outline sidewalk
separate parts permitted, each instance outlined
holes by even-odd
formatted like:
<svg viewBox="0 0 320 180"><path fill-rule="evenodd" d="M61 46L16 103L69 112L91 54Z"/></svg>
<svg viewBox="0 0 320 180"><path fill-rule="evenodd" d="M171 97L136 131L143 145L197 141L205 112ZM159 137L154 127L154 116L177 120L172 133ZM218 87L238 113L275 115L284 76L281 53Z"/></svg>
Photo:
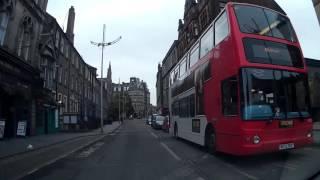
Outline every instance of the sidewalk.
<svg viewBox="0 0 320 180"><path fill-rule="evenodd" d="M320 131L320 122L314 122L313 126L313 130L316 131Z"/></svg>
<svg viewBox="0 0 320 180"><path fill-rule="evenodd" d="M33 146L32 150L40 149L41 148L56 144L77 138L88 136L99 135L100 133L100 128L99 128L89 132L80 133L82 132L72 133L63 132L54 134L44 135L35 136L23 138L16 138L11 140L1 141L0 142L0 159L6 157L22 153L29 151L31 151L26 148L31 144ZM113 124L111 125L105 125L104 128L104 134L110 133L117 129L120 125L119 122L113 122Z"/></svg>

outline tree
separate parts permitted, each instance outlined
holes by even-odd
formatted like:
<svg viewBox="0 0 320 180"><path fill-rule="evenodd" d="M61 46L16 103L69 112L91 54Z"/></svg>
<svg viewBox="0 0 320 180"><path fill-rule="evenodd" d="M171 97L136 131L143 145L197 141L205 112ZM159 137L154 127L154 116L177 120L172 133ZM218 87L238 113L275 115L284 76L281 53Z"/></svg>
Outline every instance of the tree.
<svg viewBox="0 0 320 180"><path fill-rule="evenodd" d="M135 113L133 108L131 99L127 92L123 93L121 91L120 96L120 108L121 114L125 112L125 114L126 118ZM114 92L113 95L110 109L109 110L109 117L114 121L120 120L119 119L119 92Z"/></svg>

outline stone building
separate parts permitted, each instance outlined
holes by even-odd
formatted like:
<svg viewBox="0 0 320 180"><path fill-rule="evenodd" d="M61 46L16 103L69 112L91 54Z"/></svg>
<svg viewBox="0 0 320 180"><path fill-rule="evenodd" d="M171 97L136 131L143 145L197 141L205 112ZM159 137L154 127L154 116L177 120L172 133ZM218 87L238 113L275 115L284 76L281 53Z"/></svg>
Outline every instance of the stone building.
<svg viewBox="0 0 320 180"><path fill-rule="evenodd" d="M44 23L46 19L47 0L38 1L34 0L27 1L9 0L2 0L0 3L0 89L0 121L5 123L4 137L9 138L17 136L17 129L19 124L26 129L26 135L34 135L56 130L58 127L57 119L54 118L55 110L55 101L51 97L51 92L47 92L43 87L43 80L40 74L42 68L41 63L41 59L45 56L45 52L39 47L40 40L43 36L42 32ZM51 121L48 121L49 116Z"/></svg>
<svg viewBox="0 0 320 180"><path fill-rule="evenodd" d="M159 106L163 105L163 84L162 80L163 82L162 75L162 69L161 64L158 64L158 71L156 77L157 78L156 85L157 102L157 107L161 107Z"/></svg>
<svg viewBox="0 0 320 180"><path fill-rule="evenodd" d="M112 74L111 63L109 63L109 65L107 73L107 77L105 78L99 78L100 83L103 83L103 103L104 111L103 115L104 117L104 121L110 121L108 112L112 102L113 91L112 82ZM97 117L100 117L100 108L101 110L100 106L97 111ZM100 98L101 86L99 89L98 95L99 93L99 98ZM98 100L100 101L100 99Z"/></svg>
<svg viewBox="0 0 320 180"><path fill-rule="evenodd" d="M147 86L146 82L142 81L138 78L134 77L131 77L129 83L115 84L113 84L113 87L114 95L116 95L120 92L121 96L126 93L129 95L132 105L133 108L136 114L136 116L143 117L147 115L150 110L150 92Z"/></svg>
<svg viewBox="0 0 320 180"><path fill-rule="evenodd" d="M100 82L96 77L96 69L87 64L73 45L74 35L75 10L72 6L69 11L67 32L65 33L54 18L46 12L48 0L2 0L0 3L0 100L0 120L1 124L5 123L4 128L4 137L9 138L17 136L17 132L18 126L26 129L26 136L57 132L62 128L67 129L73 129L95 127L98 121L97 112L100 103L99 99L100 91ZM106 92L113 91L106 88ZM106 102L105 112L107 107Z"/></svg>
<svg viewBox="0 0 320 180"><path fill-rule="evenodd" d="M74 6L69 9L68 23L66 33L62 29L54 18L47 13L46 20L46 29L47 31L42 34L47 34L46 38L42 41L46 43L45 46L49 46L47 56L51 56L52 62L46 61L43 63L45 68L52 69L52 65L55 65L54 71L44 69L44 72L48 72L49 75L45 75L45 82L50 85L52 81L57 92L56 97L58 104L60 124L64 130L87 128L96 128L100 123L100 114L101 110L100 105L100 93L101 81L97 77L97 69L86 63L74 46L74 33L75 13ZM107 112L108 100L109 97L105 96L104 111ZM107 92L112 90L110 89L103 88Z"/></svg>
<svg viewBox="0 0 320 180"><path fill-rule="evenodd" d="M169 73L176 64L189 49L202 33L221 11L225 7L226 3L230 2L234 2L255 4L267 7L278 11L285 14L285 13L277 3L273 0L263 0L265 1L257 0L196 0L186 0L185 3L183 18L178 21L178 39L174 41L164 58L160 67L162 68L158 68L157 81L156 87L157 89L157 106L158 110L165 109L169 108L168 100L169 92ZM163 79L159 78L161 73L162 78Z"/></svg>
<svg viewBox="0 0 320 180"><path fill-rule="evenodd" d="M320 0L313 0L313 3L315 8L319 23L320 25Z"/></svg>
<svg viewBox="0 0 320 180"><path fill-rule="evenodd" d="M306 63L308 68L308 72L309 88L310 94L309 92L310 98L311 109L313 120L314 121L319 122L320 120L320 90L319 92L320 86L320 60L315 59L305 58Z"/></svg>

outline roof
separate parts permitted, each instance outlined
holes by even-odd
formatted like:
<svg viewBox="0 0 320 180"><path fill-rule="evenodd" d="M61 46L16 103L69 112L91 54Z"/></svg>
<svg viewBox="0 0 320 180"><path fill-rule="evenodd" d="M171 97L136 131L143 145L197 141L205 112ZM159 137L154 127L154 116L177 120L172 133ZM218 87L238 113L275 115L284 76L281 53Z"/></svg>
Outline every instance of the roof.
<svg viewBox="0 0 320 180"><path fill-rule="evenodd" d="M309 58L305 58L307 66L310 67L320 67L320 60L313 59Z"/></svg>

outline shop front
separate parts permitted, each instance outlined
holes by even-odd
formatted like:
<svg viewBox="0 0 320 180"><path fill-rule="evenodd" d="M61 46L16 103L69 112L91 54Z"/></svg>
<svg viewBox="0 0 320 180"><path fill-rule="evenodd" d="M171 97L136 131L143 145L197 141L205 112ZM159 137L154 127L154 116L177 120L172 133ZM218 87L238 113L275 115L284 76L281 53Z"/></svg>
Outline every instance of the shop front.
<svg viewBox="0 0 320 180"><path fill-rule="evenodd" d="M36 97L37 95L35 89L41 88L41 81L39 78L39 73L31 66L4 50L0 48L0 118L1 124L4 124L3 137L6 138L11 138L19 136L28 136L36 134L35 130L36 114Z"/></svg>

